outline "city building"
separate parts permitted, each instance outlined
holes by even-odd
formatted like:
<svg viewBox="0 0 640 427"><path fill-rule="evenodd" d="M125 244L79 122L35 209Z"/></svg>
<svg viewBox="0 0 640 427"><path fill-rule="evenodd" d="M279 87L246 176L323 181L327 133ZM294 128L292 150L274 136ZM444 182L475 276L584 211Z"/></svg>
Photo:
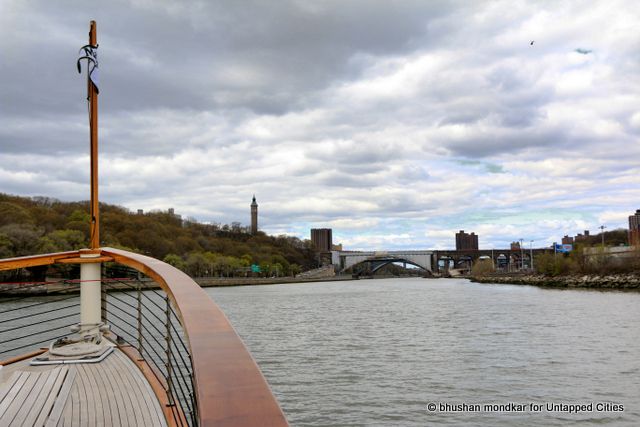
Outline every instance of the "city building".
<svg viewBox="0 0 640 427"><path fill-rule="evenodd" d="M258 230L258 204L257 204L255 195L254 193L253 197L251 205L250 204L251 210L251 234L253 235L257 234Z"/></svg>
<svg viewBox="0 0 640 427"><path fill-rule="evenodd" d="M469 234L464 232L464 230L460 230L460 232L456 234L456 250L478 250L478 236L473 231Z"/></svg>
<svg viewBox="0 0 640 427"><path fill-rule="evenodd" d="M629 216L629 244L633 246L640 246L640 209L637 209L634 215Z"/></svg>
<svg viewBox="0 0 640 427"><path fill-rule="evenodd" d="M579 233L576 235L574 239L575 243L577 243L583 241L588 240L590 234L589 230L584 230L584 234Z"/></svg>
<svg viewBox="0 0 640 427"><path fill-rule="evenodd" d="M562 244L573 244L574 242L574 238L567 235L565 235L562 239Z"/></svg>
<svg viewBox="0 0 640 427"><path fill-rule="evenodd" d="M311 240L315 247L317 252L330 252L332 249L332 229L324 228L318 229L311 229Z"/></svg>

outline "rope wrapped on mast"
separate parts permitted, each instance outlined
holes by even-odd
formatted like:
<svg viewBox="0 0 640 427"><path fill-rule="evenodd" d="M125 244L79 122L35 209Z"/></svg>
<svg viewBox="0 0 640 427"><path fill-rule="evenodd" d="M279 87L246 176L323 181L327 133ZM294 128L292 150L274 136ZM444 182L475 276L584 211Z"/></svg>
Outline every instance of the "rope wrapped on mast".
<svg viewBox="0 0 640 427"><path fill-rule="evenodd" d="M88 44L80 48L79 52L80 56L77 61L77 68L79 73L83 72L82 71L81 66L81 61L87 59L88 78L94 86L96 90L96 93L99 93L99 71L98 54L97 50L99 46L95 45Z"/></svg>

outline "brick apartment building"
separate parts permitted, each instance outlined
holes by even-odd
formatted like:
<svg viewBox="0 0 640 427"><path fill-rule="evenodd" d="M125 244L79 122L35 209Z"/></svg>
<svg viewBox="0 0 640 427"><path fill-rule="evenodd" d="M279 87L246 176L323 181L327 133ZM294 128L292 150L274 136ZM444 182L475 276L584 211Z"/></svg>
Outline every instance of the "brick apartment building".
<svg viewBox="0 0 640 427"><path fill-rule="evenodd" d="M464 230L460 230L460 232L456 233L456 250L478 250L478 236L473 231L469 234L464 232Z"/></svg>
<svg viewBox="0 0 640 427"><path fill-rule="evenodd" d="M634 215L629 216L629 244L633 246L640 246L640 209L637 209Z"/></svg>

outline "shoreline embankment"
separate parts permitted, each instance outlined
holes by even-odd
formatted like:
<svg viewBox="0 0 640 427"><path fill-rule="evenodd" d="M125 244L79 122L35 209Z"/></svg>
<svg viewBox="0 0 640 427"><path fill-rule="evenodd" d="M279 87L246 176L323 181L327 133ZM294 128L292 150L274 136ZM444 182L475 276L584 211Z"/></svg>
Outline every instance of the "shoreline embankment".
<svg viewBox="0 0 640 427"><path fill-rule="evenodd" d="M245 286L306 283L315 282L359 280L349 275L337 275L329 277L273 277L269 278L247 277L215 277L195 278L193 279L201 288L212 287L226 287ZM10 283L6 284L0 283L0 298L4 297L27 296L41 296L79 293L79 288L78 283L57 281L53 279L40 284L36 284L28 282L24 283ZM115 291L128 291L135 290L135 286L126 283L121 280L110 282L108 278L104 280L109 283L107 290L108 292ZM151 290L160 288L155 282L150 279L144 279L139 282L142 290Z"/></svg>
<svg viewBox="0 0 640 427"><path fill-rule="evenodd" d="M239 286L264 285L296 283L318 282L357 280L351 276L344 275L346 276L335 275L337 276L311 278L287 277L257 278L253 277L209 278L196 278L193 280L202 287L216 287Z"/></svg>
<svg viewBox="0 0 640 427"><path fill-rule="evenodd" d="M493 274L482 276L456 276L455 279L466 279L476 283L523 285L535 286L544 288L567 289L615 290L640 292L640 274L582 275L549 276L538 274ZM250 277L204 277L192 279L202 287L229 287L286 284L299 284L317 282L358 280L380 278L391 278L395 276L355 277L348 275L334 275L321 277L272 277L268 278ZM67 283L52 281L52 282L35 285L27 283L18 285L14 283L10 284L0 284L0 297L23 296L40 296L75 293L79 293L79 286ZM114 282L108 286L108 291L125 291L132 290L131 285ZM147 279L141 281L142 289L147 290L160 288L155 282Z"/></svg>
<svg viewBox="0 0 640 427"><path fill-rule="evenodd" d="M500 275L472 276L467 277L470 281L478 283L527 285L547 288L566 289L620 290L640 291L640 274L627 273L625 274L593 275L573 275L551 276L539 274L522 274Z"/></svg>

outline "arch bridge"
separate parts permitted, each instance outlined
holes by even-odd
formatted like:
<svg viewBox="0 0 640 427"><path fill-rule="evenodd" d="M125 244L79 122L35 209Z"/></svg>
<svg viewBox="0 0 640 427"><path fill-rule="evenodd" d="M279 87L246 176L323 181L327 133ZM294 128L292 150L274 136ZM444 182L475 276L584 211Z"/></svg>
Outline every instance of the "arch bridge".
<svg viewBox="0 0 640 427"><path fill-rule="evenodd" d="M474 262L481 257L491 258L497 270L512 271L531 268L532 258L544 253L553 253L553 249L547 248L534 249L453 250L416 250L394 251L331 251L331 263L336 267L336 271L343 272L358 264L366 262L370 263L372 273L386 265L397 262L407 263L421 268L431 273L441 273L453 268L470 269Z"/></svg>
<svg viewBox="0 0 640 427"><path fill-rule="evenodd" d="M432 255L433 251L416 251L372 251L366 252L344 251L332 251L332 263L337 266L338 271L342 272L358 264L366 262L371 263L371 272L374 272L388 264L398 262L409 264L416 266L430 272L432 271Z"/></svg>

